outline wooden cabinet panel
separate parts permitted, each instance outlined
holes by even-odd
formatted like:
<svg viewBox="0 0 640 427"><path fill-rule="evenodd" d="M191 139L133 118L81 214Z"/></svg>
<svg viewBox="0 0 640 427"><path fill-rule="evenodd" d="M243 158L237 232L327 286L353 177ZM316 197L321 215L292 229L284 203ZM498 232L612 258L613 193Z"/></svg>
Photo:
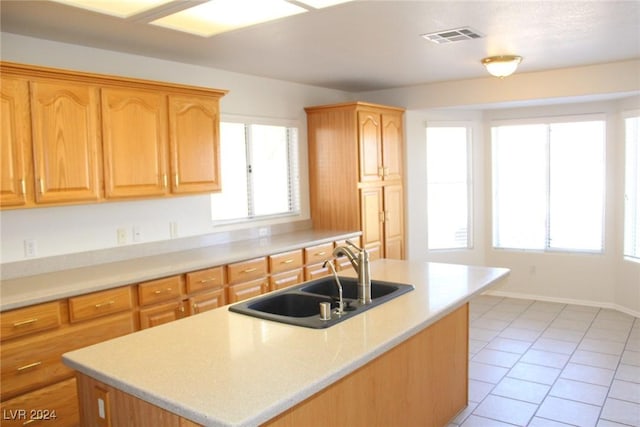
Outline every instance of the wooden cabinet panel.
<svg viewBox="0 0 640 427"><path fill-rule="evenodd" d="M194 315L226 305L227 301L225 288L222 288L198 294L189 298L188 300L189 306L189 314Z"/></svg>
<svg viewBox="0 0 640 427"><path fill-rule="evenodd" d="M69 314L71 323L77 322L112 314L133 308L133 304L131 287L127 286L72 298L69 299Z"/></svg>
<svg viewBox="0 0 640 427"><path fill-rule="evenodd" d="M360 182L378 181L382 179L382 138L380 118L380 114L376 112L366 111L359 111L358 114L360 162Z"/></svg>
<svg viewBox="0 0 640 427"><path fill-rule="evenodd" d="M404 259L404 225L403 212L403 190L401 185L390 185L384 187L384 236L385 258L396 259Z"/></svg>
<svg viewBox="0 0 640 427"><path fill-rule="evenodd" d="M0 313L1 329L0 339L3 341L33 333L56 328L61 325L60 303L56 301L27 307Z"/></svg>
<svg viewBox="0 0 640 427"><path fill-rule="evenodd" d="M139 302L141 306L157 303L179 298L183 294L182 290L183 280L182 276L179 275L155 280L139 284L138 289Z"/></svg>
<svg viewBox="0 0 640 427"><path fill-rule="evenodd" d="M71 377L73 373L71 369L62 364L61 356L63 353L133 332L135 328L133 313L125 313L89 322L84 322L76 326L62 328L53 332L40 334L4 343L0 348L0 353L2 385L1 395L3 400L34 389Z"/></svg>
<svg viewBox="0 0 640 427"><path fill-rule="evenodd" d="M228 303L235 303L259 295L268 291L268 281L265 277L260 279L254 280L247 282L235 284L228 287Z"/></svg>
<svg viewBox="0 0 640 427"><path fill-rule="evenodd" d="M24 206L31 197L32 182L28 182L28 178L31 148L30 150L31 138L29 108L29 95L28 82L24 80L3 77L0 81L0 207Z"/></svg>
<svg viewBox="0 0 640 427"><path fill-rule="evenodd" d="M227 275L229 284L233 284L248 281L259 278L265 277L268 274L267 259L263 257L227 265Z"/></svg>
<svg viewBox="0 0 640 427"><path fill-rule="evenodd" d="M197 292L202 290L219 288L225 286L224 277L224 266L219 266L213 268L192 272L186 274L186 285L187 293Z"/></svg>
<svg viewBox="0 0 640 427"><path fill-rule="evenodd" d="M269 270L271 274L275 274L286 271L302 267L303 263L303 250L295 250L293 251L286 252L269 256Z"/></svg>
<svg viewBox="0 0 640 427"><path fill-rule="evenodd" d="M171 303L154 305L140 310L140 328L144 329L156 326L173 321L177 320L185 316L185 309L182 301L169 302Z"/></svg>
<svg viewBox="0 0 640 427"><path fill-rule="evenodd" d="M218 100L205 97L170 95L169 100L169 135L172 175L172 192L177 193L210 192L221 190L220 176L219 120L218 115Z"/></svg>
<svg viewBox="0 0 640 427"><path fill-rule="evenodd" d="M361 190L361 206L362 236L363 246L367 249L372 249L376 247L382 247L383 241L384 224L383 199L383 194L382 187L372 187Z"/></svg>
<svg viewBox="0 0 640 427"><path fill-rule="evenodd" d="M398 181L402 179L403 161L403 118L401 113L383 113L381 116L382 125L383 173L383 179L386 181Z"/></svg>
<svg viewBox="0 0 640 427"><path fill-rule="evenodd" d="M269 290L273 291L286 288L304 282L304 274L302 268L297 268L297 269L276 274L270 276L269 281Z"/></svg>
<svg viewBox="0 0 640 427"><path fill-rule="evenodd" d="M111 198L120 198L140 196L155 196L167 194L168 167L167 162L167 101L165 95L148 91L129 89L103 88L102 93L103 136L105 171L105 196Z"/></svg>
<svg viewBox="0 0 640 427"><path fill-rule="evenodd" d="M48 425L62 427L74 427L79 425L80 420L75 377L67 380L60 382L0 403L0 410L3 414L2 427L14 427Z"/></svg>
<svg viewBox="0 0 640 427"><path fill-rule="evenodd" d="M79 201L97 201L100 196L100 158L99 95L98 89L94 86L52 80L31 82L31 112L33 143L34 171L36 183L36 200L40 203L53 203Z"/></svg>
<svg viewBox="0 0 640 427"><path fill-rule="evenodd" d="M323 262L318 264L309 265L304 268L304 280L307 281L316 279L327 276L331 274L329 267L325 266Z"/></svg>

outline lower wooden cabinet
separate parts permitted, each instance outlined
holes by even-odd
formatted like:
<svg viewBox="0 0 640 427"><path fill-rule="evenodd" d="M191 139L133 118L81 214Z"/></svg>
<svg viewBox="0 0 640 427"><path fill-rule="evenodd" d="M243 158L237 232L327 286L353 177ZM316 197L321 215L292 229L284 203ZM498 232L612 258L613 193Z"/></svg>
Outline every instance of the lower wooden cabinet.
<svg viewBox="0 0 640 427"><path fill-rule="evenodd" d="M0 403L0 410L2 417L2 427L25 426L41 426L74 427L80 425L79 409L75 378L71 378Z"/></svg>
<svg viewBox="0 0 640 427"><path fill-rule="evenodd" d="M141 309L140 312L140 328L144 329L156 326L180 319L186 315L184 305L182 301L173 301L175 302L164 303Z"/></svg>
<svg viewBox="0 0 640 427"><path fill-rule="evenodd" d="M262 294L268 291L269 287L268 280L266 277L246 282L243 282L228 286L228 302L233 303L245 300Z"/></svg>
<svg viewBox="0 0 640 427"><path fill-rule="evenodd" d="M297 269L281 273L271 275L269 281L269 291L273 291L283 289L304 282L304 273L302 268L297 268Z"/></svg>
<svg viewBox="0 0 640 427"><path fill-rule="evenodd" d="M224 287L220 287L220 288L210 291L198 294L193 296L188 299L189 311L189 315L194 315L221 307L227 304L226 292Z"/></svg>

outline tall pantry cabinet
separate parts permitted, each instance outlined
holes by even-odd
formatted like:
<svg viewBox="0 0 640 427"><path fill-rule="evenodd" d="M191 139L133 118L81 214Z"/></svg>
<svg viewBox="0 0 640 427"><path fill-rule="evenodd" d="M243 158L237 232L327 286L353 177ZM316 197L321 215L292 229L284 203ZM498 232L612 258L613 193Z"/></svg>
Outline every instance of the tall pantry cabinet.
<svg viewBox="0 0 640 427"><path fill-rule="evenodd" d="M403 177L403 109L361 102L347 103L306 108L308 133L311 215L315 229L361 230L363 234L361 243L370 253L371 259L384 258L403 259L405 255Z"/></svg>

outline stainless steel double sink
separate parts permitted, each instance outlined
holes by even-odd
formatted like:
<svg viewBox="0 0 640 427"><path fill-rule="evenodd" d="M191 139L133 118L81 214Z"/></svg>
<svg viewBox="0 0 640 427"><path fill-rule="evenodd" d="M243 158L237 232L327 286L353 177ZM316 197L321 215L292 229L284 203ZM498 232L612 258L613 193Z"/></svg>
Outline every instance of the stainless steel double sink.
<svg viewBox="0 0 640 427"><path fill-rule="evenodd" d="M230 311L268 320L316 329L326 328L380 305L414 289L414 285L372 280L371 289L372 303L364 305L360 304L357 299L357 279L353 278L339 277L343 292L344 310L343 314L337 314L335 309L338 305L339 297L338 288L334 277L328 276L278 291L229 306ZM332 314L330 319L324 321L320 316L320 305L323 301L331 304Z"/></svg>

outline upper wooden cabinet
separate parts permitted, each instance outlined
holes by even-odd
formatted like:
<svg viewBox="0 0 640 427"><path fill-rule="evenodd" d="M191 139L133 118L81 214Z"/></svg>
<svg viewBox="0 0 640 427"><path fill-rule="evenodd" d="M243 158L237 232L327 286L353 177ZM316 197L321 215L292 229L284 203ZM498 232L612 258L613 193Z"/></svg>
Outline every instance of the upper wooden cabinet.
<svg viewBox="0 0 640 427"><path fill-rule="evenodd" d="M31 82L31 114L36 201L40 203L52 203L86 201L97 201L100 196L100 149L99 112L98 108L99 94L96 86L52 80L36 80Z"/></svg>
<svg viewBox="0 0 640 427"><path fill-rule="evenodd" d="M219 123L218 101L206 97L170 95L169 100L169 134L171 165L171 190L175 193L210 192L221 190L220 180Z"/></svg>
<svg viewBox="0 0 640 427"><path fill-rule="evenodd" d="M0 62L1 109L0 208L28 207L43 204L91 203L109 199L131 199L191 193L220 191L219 119L219 100L227 91L197 87Z"/></svg>
<svg viewBox="0 0 640 427"><path fill-rule="evenodd" d="M156 196L166 194L168 190L167 149L167 112L166 97L161 94L139 90L107 88L102 90L102 123L104 138L105 182L105 193L107 198L116 198L142 196Z"/></svg>
<svg viewBox="0 0 640 427"><path fill-rule="evenodd" d="M362 243L370 252L371 258L404 258L404 204L402 187L403 167L403 109L359 102L306 108L309 150L309 170L311 215L314 227L322 229L347 230L359 230L363 232Z"/></svg>
<svg viewBox="0 0 640 427"><path fill-rule="evenodd" d="M0 81L0 206L25 206L30 198L28 195L34 186L28 177L31 151L30 147L31 141L29 109L29 96L28 81L23 79L9 78L3 77Z"/></svg>

